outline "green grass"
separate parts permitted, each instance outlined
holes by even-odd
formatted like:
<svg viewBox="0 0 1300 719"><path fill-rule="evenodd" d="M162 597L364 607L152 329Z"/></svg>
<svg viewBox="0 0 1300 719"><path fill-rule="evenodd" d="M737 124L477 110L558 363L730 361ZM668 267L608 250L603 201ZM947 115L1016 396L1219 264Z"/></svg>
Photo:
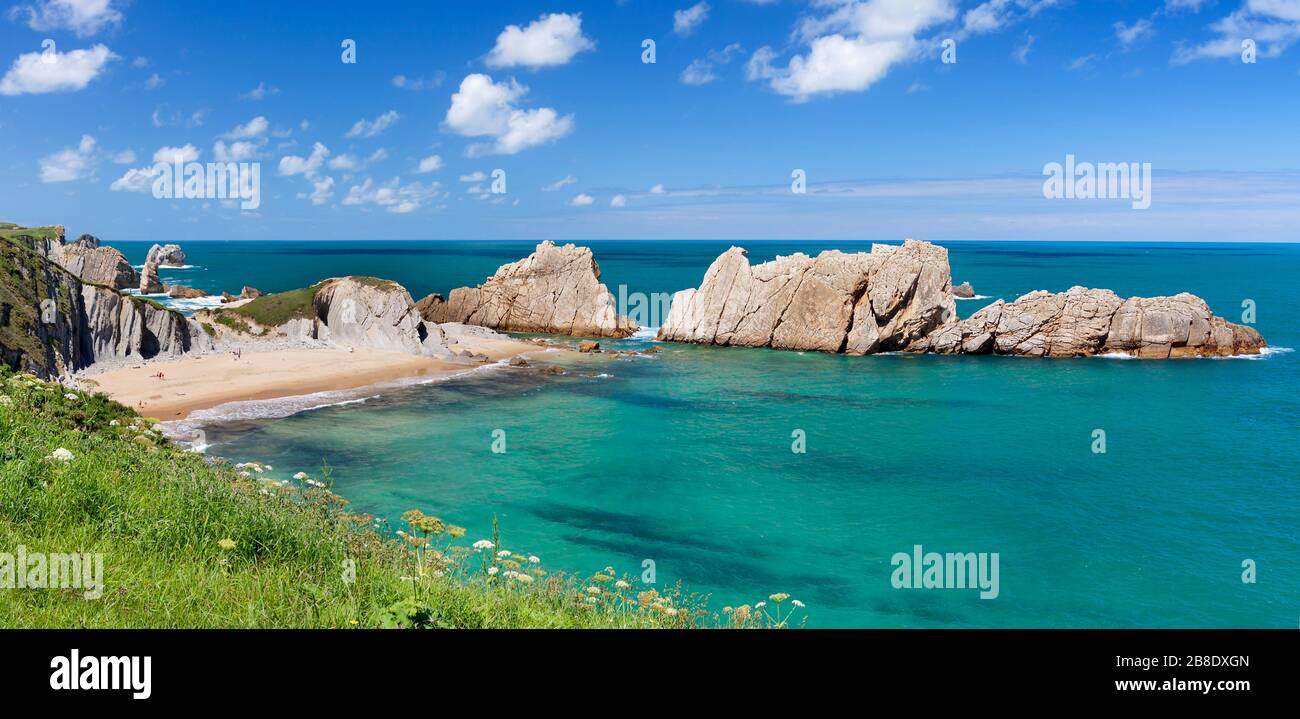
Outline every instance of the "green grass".
<svg viewBox="0 0 1300 719"><path fill-rule="evenodd" d="M262 295L238 307L220 309L217 314L235 313L253 320L264 327L277 327L293 319L308 318L314 316L313 302L315 294L319 285L312 286L279 293Z"/></svg>
<svg viewBox="0 0 1300 719"><path fill-rule="evenodd" d="M272 471L284 477L300 468L272 469L213 462L170 444L144 418L103 396L75 392L0 368L0 552L15 553L19 544L29 552L103 554L103 597L87 600L80 589L0 589L0 626L19 627L360 627L413 626L457 628L770 626L790 623L748 606L713 616L703 608L703 599L676 588L657 591L609 567L585 578L549 572L521 551L500 558L500 536L488 550L465 546L464 530L417 512L408 512L402 533L370 516L351 513L343 499L329 490L329 467L312 473L315 479L269 481ZM59 447L73 453L69 462L52 457Z"/></svg>
<svg viewBox="0 0 1300 719"><path fill-rule="evenodd" d="M41 322L40 303L51 296L50 278L66 274L20 240L11 239L0 232L0 327L0 348L8 361L21 364L25 360L44 371L49 371L50 358L38 335ZM65 286L64 291L53 293L57 303L65 312L69 304Z"/></svg>
<svg viewBox="0 0 1300 719"><path fill-rule="evenodd" d="M48 226L33 228L25 228L10 222L0 222L0 239L16 240L20 238L28 237L36 239L53 239L62 234L63 228L59 226Z"/></svg>

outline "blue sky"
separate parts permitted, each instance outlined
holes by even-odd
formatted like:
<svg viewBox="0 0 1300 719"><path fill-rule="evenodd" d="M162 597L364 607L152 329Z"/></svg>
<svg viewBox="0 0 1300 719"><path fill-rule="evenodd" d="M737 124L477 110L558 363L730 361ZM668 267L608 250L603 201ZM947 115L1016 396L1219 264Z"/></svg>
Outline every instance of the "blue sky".
<svg viewBox="0 0 1300 719"><path fill-rule="evenodd" d="M173 3L144 0L31 0L4 7L0 28L0 218L28 224L57 223L110 240L279 239L789 239L1300 240L1300 0L748 0L503 3L370 1ZM146 181L156 152L188 146L197 162L231 159L260 163L261 203L254 211L217 200L155 198ZM1152 164L1152 207L1135 211L1127 201L1046 199L1042 191L1044 164L1077 160ZM805 195L790 191L795 168L808 176ZM505 171L506 193L488 190L495 169ZM356 63L341 61L345 38L356 41ZM1242 40L1255 42L1256 63L1242 62ZM655 40L656 63L643 63L643 40ZM955 42L956 63L944 63L943 43Z"/></svg>

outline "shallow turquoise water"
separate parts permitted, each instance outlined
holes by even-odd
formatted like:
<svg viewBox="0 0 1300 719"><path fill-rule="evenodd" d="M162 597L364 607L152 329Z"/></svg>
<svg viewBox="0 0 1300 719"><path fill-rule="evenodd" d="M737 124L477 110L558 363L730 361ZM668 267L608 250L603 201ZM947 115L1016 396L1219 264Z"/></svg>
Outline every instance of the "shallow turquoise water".
<svg viewBox="0 0 1300 719"><path fill-rule="evenodd" d="M552 569L638 571L644 558L656 561L660 584L681 579L692 589L712 593L714 608L786 592L807 603L811 626L934 627L1250 626L1295 627L1300 619L1300 453L1298 445L1297 355L1285 352L1254 360L1133 361L889 356L858 358L761 350L663 345L658 357L573 359L566 377L497 368L443 383L397 389L359 405L327 407L281 419L225 422L207 428L212 454L271 462L283 476L330 461L338 490L359 509L392 517L415 506L470 528L470 540L487 535L494 512L501 518L504 546L539 554ZM956 281L970 280L980 294L1010 298L1034 289L1062 290L1073 284L1110 287L1122 295L1196 292L1229 319L1240 320L1242 299L1255 300L1260 330L1273 346L1297 347L1295 281L1300 272L1300 246L1185 246L1096 243L954 243L949 246ZM185 246L196 269L171 272L176 279L208 289L289 289L329 275L364 273L396 278L417 295L480 281L500 264L528 254L525 243L192 243ZM608 284L649 293L692 287L725 243L591 243ZM984 601L972 590L894 590L890 557L917 544L938 552L998 552L1001 596ZM755 262L799 249L814 252L831 244L751 243ZM1240 581L1246 558L1259 566L1256 585ZM507 452L491 453L494 429L506 430ZM794 430L806 432L807 453L790 451ZM1092 452L1096 429L1106 431L1106 454ZM148 247L121 244L136 263ZM963 316L992 300L959 303Z"/></svg>

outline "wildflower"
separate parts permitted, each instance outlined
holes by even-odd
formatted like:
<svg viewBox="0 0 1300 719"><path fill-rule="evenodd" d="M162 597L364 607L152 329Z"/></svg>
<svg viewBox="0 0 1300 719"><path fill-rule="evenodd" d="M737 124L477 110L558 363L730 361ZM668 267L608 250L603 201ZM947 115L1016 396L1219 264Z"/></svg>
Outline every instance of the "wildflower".
<svg viewBox="0 0 1300 719"><path fill-rule="evenodd" d="M525 584L530 584L534 581L532 577L526 574L522 573L516 573L513 578Z"/></svg>
<svg viewBox="0 0 1300 719"><path fill-rule="evenodd" d="M495 545L489 540L485 539L481 539L473 543L472 547L476 550L480 550L492 548Z"/></svg>
<svg viewBox="0 0 1300 719"><path fill-rule="evenodd" d="M797 600L792 600L792 604L797 607L800 608L804 608L805 604L801 601L796 599Z"/></svg>
<svg viewBox="0 0 1300 719"><path fill-rule="evenodd" d="M467 530L465 528L454 525L446 525L446 533L453 538L459 538L464 536Z"/></svg>
<svg viewBox="0 0 1300 719"><path fill-rule="evenodd" d="M67 399L71 401L78 401L79 399L78 395L71 393L65 393L64 396Z"/></svg>
<svg viewBox="0 0 1300 719"><path fill-rule="evenodd" d="M734 611L732 607L728 606L724 606L722 610L723 614L727 614L729 615Z"/></svg>
<svg viewBox="0 0 1300 719"><path fill-rule="evenodd" d="M306 483L310 486L323 488L325 485L321 482L314 480L309 479Z"/></svg>
<svg viewBox="0 0 1300 719"><path fill-rule="evenodd" d="M116 427L120 425L120 422L116 419L114 419L109 422L109 426Z"/></svg>
<svg viewBox="0 0 1300 719"><path fill-rule="evenodd" d="M602 592L601 588L594 586L589 586L584 589L590 595L595 596L599 596Z"/></svg>
<svg viewBox="0 0 1300 719"><path fill-rule="evenodd" d="M354 619L353 619L349 621L349 625L355 626L359 624L358 620Z"/></svg>
<svg viewBox="0 0 1300 719"><path fill-rule="evenodd" d="M236 542L233 540L228 538L225 538L218 540L217 545L222 549L228 551L233 550L236 546Z"/></svg>
<svg viewBox="0 0 1300 719"><path fill-rule="evenodd" d="M0 405L12 406L13 400L10 396L6 395L0 395Z"/></svg>
<svg viewBox="0 0 1300 719"><path fill-rule="evenodd" d="M757 609L762 608L766 606L766 602L762 601L755 603L755 608Z"/></svg>
<svg viewBox="0 0 1300 719"><path fill-rule="evenodd" d="M497 553L497 557L502 559L510 557L512 553L507 550L502 550Z"/></svg>
<svg viewBox="0 0 1300 719"><path fill-rule="evenodd" d="M789 598L789 594L785 593L774 593L768 598L775 602L780 603L784 601Z"/></svg>
<svg viewBox="0 0 1300 719"><path fill-rule="evenodd" d="M74 456L72 452L64 448L61 447L56 449L44 459L66 462L73 460Z"/></svg>
<svg viewBox="0 0 1300 719"><path fill-rule="evenodd" d="M494 576L498 574L499 568L494 566L488 569L488 573L490 576Z"/></svg>
<svg viewBox="0 0 1300 719"><path fill-rule="evenodd" d="M606 583L612 580L613 577L608 575L602 574L595 574L592 579L595 581L602 583Z"/></svg>
<svg viewBox="0 0 1300 719"><path fill-rule="evenodd" d="M626 589L630 588L630 584L623 580L619 580L615 583L615 587L619 589Z"/></svg>
<svg viewBox="0 0 1300 719"><path fill-rule="evenodd" d="M308 479L308 475L304 472L300 471L293 475L293 479L301 481Z"/></svg>
<svg viewBox="0 0 1300 719"><path fill-rule="evenodd" d="M538 564L542 561L538 557L534 555L530 555L528 558L528 562L534 564Z"/></svg>

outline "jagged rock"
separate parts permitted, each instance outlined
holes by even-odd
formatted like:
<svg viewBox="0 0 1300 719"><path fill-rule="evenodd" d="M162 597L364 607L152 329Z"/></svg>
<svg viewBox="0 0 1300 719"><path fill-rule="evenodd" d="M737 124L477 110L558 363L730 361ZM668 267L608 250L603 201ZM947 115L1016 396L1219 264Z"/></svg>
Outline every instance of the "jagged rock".
<svg viewBox="0 0 1300 719"><path fill-rule="evenodd" d="M578 346L578 351L581 353L589 353L600 349L599 343L594 341L581 341Z"/></svg>
<svg viewBox="0 0 1300 719"><path fill-rule="evenodd" d="M655 346L650 346L652 347L647 348L641 352L641 354L650 355L659 353L660 351L659 347Z"/></svg>
<svg viewBox="0 0 1300 719"><path fill-rule="evenodd" d="M159 277L158 270L158 264L155 262L147 262L141 276L139 287L140 294L154 294L163 292L164 287Z"/></svg>
<svg viewBox="0 0 1300 719"><path fill-rule="evenodd" d="M510 359L509 364L510 368L511 367L521 368L529 366L528 362L521 357L517 356Z"/></svg>
<svg viewBox="0 0 1300 719"><path fill-rule="evenodd" d="M124 295L111 288L82 282L77 276L49 258L17 242L0 240L0 265L6 267L0 287L0 303L5 308L0 323L0 357L6 363L46 378L65 375L106 359L143 360L159 356L172 357L212 345L209 337L197 324L148 300Z"/></svg>
<svg viewBox="0 0 1300 719"><path fill-rule="evenodd" d="M553 375L565 375L565 370L558 365L550 365L542 370L544 374Z"/></svg>
<svg viewBox="0 0 1300 719"><path fill-rule="evenodd" d="M53 235L48 237L18 236L14 238L44 257L55 262L79 278L82 282L120 289L137 286L140 282L138 274L123 254L114 248L101 246L99 239L86 233L71 242L66 242L62 226L55 226Z"/></svg>
<svg viewBox="0 0 1300 719"><path fill-rule="evenodd" d="M815 258L799 253L751 267L745 249L731 247L710 266L699 288L679 291L658 334L658 340L863 354L924 346L927 333L956 319L946 249L909 239L901 246L873 245L870 253L846 254L836 250L825 251Z"/></svg>
<svg viewBox="0 0 1300 719"><path fill-rule="evenodd" d="M169 244L165 245L153 244L146 257L145 266L152 262L164 267L183 267L186 263L186 257L180 246L176 244Z"/></svg>
<svg viewBox="0 0 1300 719"><path fill-rule="evenodd" d="M222 303L228 303L236 301L241 299L233 295L228 292L223 291L221 295L221 299Z"/></svg>
<svg viewBox="0 0 1300 719"><path fill-rule="evenodd" d="M547 240L537 246L535 252L523 260L502 266L484 284L474 288L456 288L444 303L438 295L429 295L420 301L421 315L430 322L458 322L483 326L502 331L538 332L576 336L625 337L639 329L626 318L618 315L614 298L600 281L600 272L589 248L567 244L560 247Z"/></svg>
<svg viewBox="0 0 1300 719"><path fill-rule="evenodd" d="M1213 315L1204 300L1186 293L1168 297L1122 299L1109 290L1075 287L1063 293L1031 292L1010 303L999 300L966 319L937 332L931 339L931 350L945 354L997 354L1058 357L1085 356L1117 352L1145 358L1258 354L1266 343L1255 329L1234 324Z"/></svg>
<svg viewBox="0 0 1300 719"><path fill-rule="evenodd" d="M260 297L263 293L258 289L248 286L244 286L241 291L238 299L250 299Z"/></svg>
<svg viewBox="0 0 1300 719"><path fill-rule="evenodd" d="M959 298L970 299L975 297L975 292L969 282L964 282L959 285L954 286L952 291L955 298Z"/></svg>
<svg viewBox="0 0 1300 719"><path fill-rule="evenodd" d="M422 355L453 356L447 347L445 334L440 327L422 319L406 289L394 282L367 277L344 277L325 280L317 285L312 301L316 320L315 337L337 345L352 345L399 351Z"/></svg>
<svg viewBox="0 0 1300 719"><path fill-rule="evenodd" d="M201 290L181 285L165 285L164 290L170 298L190 299L206 297L207 293Z"/></svg>

